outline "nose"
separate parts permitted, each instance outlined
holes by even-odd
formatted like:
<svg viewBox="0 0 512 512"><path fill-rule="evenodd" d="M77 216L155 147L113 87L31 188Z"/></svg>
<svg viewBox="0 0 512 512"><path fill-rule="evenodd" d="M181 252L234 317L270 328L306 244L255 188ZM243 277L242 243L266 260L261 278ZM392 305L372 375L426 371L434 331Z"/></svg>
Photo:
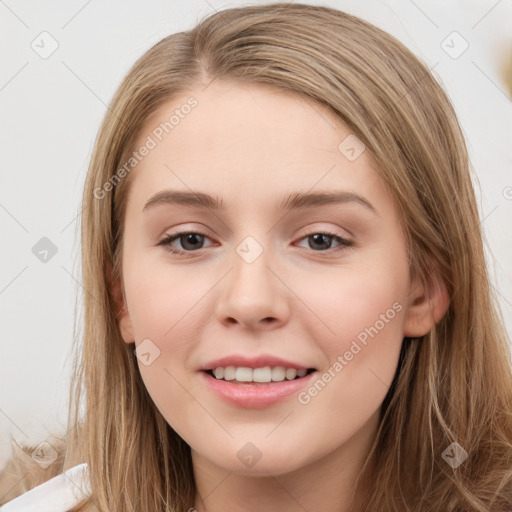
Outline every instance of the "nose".
<svg viewBox="0 0 512 512"><path fill-rule="evenodd" d="M255 261L249 263L237 255L233 259L233 267L220 284L220 294L216 308L216 315L219 321L228 327L237 324L247 329L254 330L271 330L283 326L289 319L289 307L287 297L290 292L278 271L270 267L264 251Z"/></svg>

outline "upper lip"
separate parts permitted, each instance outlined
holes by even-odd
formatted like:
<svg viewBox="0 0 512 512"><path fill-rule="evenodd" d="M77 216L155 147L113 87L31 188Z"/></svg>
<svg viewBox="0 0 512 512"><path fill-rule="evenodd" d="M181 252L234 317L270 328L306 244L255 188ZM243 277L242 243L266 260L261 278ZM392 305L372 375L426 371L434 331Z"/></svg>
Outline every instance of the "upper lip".
<svg viewBox="0 0 512 512"><path fill-rule="evenodd" d="M268 366L273 367L281 366L287 368L294 368L298 370L311 368L311 366L307 366L275 356L262 354L262 355L252 357L241 355L232 355L223 357L209 362L200 368L200 370L212 370L219 367L224 367L233 366L237 367L260 368Z"/></svg>

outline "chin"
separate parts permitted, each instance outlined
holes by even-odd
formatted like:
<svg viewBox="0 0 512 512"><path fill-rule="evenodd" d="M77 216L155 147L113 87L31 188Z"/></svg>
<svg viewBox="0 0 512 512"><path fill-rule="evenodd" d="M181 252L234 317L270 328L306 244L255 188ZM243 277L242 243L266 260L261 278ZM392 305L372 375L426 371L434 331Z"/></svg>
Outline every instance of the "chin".
<svg viewBox="0 0 512 512"><path fill-rule="evenodd" d="M242 449L238 449L233 458L228 459L224 458L215 458L210 460L217 465L228 471L241 475L260 477L276 476L293 472L303 467L309 463L303 457L299 460L295 460L290 455L290 448L288 447L281 453L271 446L263 448L258 452L254 447L248 443ZM301 450L298 446L296 450Z"/></svg>

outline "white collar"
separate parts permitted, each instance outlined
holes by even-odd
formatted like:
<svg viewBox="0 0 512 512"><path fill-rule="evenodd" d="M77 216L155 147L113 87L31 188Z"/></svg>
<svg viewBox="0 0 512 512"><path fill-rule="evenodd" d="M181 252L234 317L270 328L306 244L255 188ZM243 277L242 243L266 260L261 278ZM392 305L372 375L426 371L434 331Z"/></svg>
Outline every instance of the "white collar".
<svg viewBox="0 0 512 512"><path fill-rule="evenodd" d="M35 487L0 507L0 512L65 512L84 501L91 493L88 466L86 462L73 467L49 480Z"/></svg>

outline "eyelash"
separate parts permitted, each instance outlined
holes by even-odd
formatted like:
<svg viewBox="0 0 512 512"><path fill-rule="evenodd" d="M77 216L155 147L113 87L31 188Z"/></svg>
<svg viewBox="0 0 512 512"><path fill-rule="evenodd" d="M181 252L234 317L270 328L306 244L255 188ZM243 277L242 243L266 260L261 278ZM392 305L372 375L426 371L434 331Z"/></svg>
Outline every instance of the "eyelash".
<svg viewBox="0 0 512 512"><path fill-rule="evenodd" d="M190 251L186 251L173 248L170 244L174 241L185 235L194 234L199 235L205 238L209 238L207 235L198 231L179 231L166 236L162 241L157 244L157 246L167 246L166 248L167 252L178 255L185 255L189 257L200 250ZM325 253L344 249L353 246L353 242L340 236L335 232L327 230L321 231L314 231L300 238L300 241L316 234L326 235L338 241L341 245L335 248L331 248L320 251L309 250L316 253Z"/></svg>

